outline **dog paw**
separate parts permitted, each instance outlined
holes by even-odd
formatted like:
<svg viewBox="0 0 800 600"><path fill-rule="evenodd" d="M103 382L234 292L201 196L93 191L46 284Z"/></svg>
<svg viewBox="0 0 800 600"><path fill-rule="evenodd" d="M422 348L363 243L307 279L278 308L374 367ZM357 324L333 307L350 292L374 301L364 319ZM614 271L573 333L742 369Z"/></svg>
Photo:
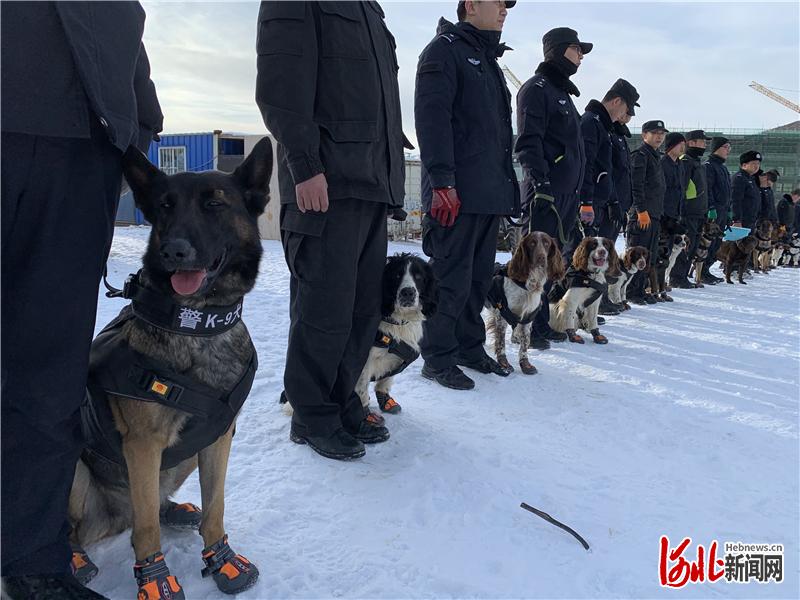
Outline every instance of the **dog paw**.
<svg viewBox="0 0 800 600"><path fill-rule="evenodd" d="M567 332L569 341L573 343L577 343L582 344L584 343L584 339L578 334L573 330L574 331L569 331Z"/></svg>
<svg viewBox="0 0 800 600"><path fill-rule="evenodd" d="M520 360L520 368L523 374L528 375L533 375L538 372L535 366L530 363L527 359Z"/></svg>
<svg viewBox="0 0 800 600"><path fill-rule="evenodd" d="M505 370L509 373L514 371L513 367L508 360L506 355L500 355L497 360L498 364Z"/></svg>

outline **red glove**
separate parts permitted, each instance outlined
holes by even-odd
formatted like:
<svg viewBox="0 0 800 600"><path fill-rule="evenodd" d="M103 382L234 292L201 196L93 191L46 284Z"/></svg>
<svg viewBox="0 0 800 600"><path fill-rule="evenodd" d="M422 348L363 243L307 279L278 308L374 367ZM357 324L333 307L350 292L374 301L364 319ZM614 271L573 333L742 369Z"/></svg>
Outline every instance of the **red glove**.
<svg viewBox="0 0 800 600"><path fill-rule="evenodd" d="M435 219L444 227L449 227L453 225L458 214L461 204L457 191L453 188L439 188L433 190L432 197L432 201L430 214Z"/></svg>

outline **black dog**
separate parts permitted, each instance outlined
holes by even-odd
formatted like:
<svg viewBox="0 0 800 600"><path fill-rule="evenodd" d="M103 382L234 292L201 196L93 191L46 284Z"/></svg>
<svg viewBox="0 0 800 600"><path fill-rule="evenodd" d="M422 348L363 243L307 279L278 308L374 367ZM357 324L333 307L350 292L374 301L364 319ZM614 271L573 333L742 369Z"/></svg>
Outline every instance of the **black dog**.
<svg viewBox="0 0 800 600"><path fill-rule="evenodd" d="M735 241L723 241L721 246L715 257L723 263L724 269L725 279L727 283L732 284L731 275L734 268L738 269L738 280L740 284L747 284L743 279L744 271L757 245L758 241L756 237L752 234Z"/></svg>

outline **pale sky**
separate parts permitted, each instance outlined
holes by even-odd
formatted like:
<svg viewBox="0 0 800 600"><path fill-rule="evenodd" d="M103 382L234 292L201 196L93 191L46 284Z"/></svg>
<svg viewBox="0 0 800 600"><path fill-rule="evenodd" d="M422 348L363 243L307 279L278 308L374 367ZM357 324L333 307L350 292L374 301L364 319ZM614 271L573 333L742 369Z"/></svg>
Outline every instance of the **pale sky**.
<svg viewBox="0 0 800 600"><path fill-rule="evenodd" d="M552 27L567 26L577 30L581 40L595 43L573 80L582 92L575 105L582 111L589 99L601 97L619 76L635 84L642 98L632 128L649 119L663 119L669 129L683 131L700 126L707 128L770 128L799 119L800 115L747 87L754 79L799 104L800 98L800 4L795 0L776 2L541 2L521 0L507 17L502 40L515 49L500 58L524 83L542 59L541 36ZM165 116L165 133L222 130L228 132L262 133L266 131L254 99L258 2L144 2L147 18L144 37L152 65L152 74ZM433 37L440 15L454 22L457 2L426 2L382 1L388 26L397 39L404 128L410 139L416 140L413 121L414 76L419 53Z"/></svg>

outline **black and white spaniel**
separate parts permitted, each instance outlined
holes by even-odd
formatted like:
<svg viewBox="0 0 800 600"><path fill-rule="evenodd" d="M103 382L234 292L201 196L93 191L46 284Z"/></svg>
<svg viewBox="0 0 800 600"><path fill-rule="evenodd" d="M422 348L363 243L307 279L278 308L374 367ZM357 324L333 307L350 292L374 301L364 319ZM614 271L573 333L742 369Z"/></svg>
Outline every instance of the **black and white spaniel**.
<svg viewBox="0 0 800 600"><path fill-rule="evenodd" d="M400 412L401 406L390 396L394 377L420 356L419 343L422 337L422 322L435 313L438 301L438 287L432 269L427 262L417 256L407 253L403 253L389 257L383 272L382 287L382 319L367 360L355 388L363 406L368 409L370 403L369 382L374 381L377 400L381 411L394 414ZM378 423L384 421L378 413L370 413L370 419Z"/></svg>
<svg viewBox="0 0 800 600"><path fill-rule="evenodd" d="M600 237L585 237L574 252L571 266L561 284L553 286L550 295L550 327L557 331L566 333L571 342L584 343L583 338L575 332L579 326L591 333L594 342L600 344L608 343L607 338L600 334L597 319L598 310L601 298L609 287L604 276L608 273L616 276L619 272L617 255L612 240Z"/></svg>
<svg viewBox="0 0 800 600"><path fill-rule="evenodd" d="M488 310L487 331L493 332L496 358L499 364L509 371L513 370L505 353L505 339L506 325L511 325L513 338L519 341L519 363L523 374L534 374L538 371L528 360L527 353L530 337L531 323L541 305L541 298L545 284L549 281L560 280L564 274L563 260L555 240L544 232L530 232L521 240L508 264L502 267L498 264L485 304Z"/></svg>
<svg viewBox="0 0 800 600"><path fill-rule="evenodd" d="M627 301L627 289L633 277L637 272L646 270L648 266L649 255L649 251L645 248L641 246L633 246L626 249L619 267L620 274L617 276L612 276L607 273L606 277L609 283L608 294L609 299L613 304L621 306L623 310L630 310L630 305Z"/></svg>

